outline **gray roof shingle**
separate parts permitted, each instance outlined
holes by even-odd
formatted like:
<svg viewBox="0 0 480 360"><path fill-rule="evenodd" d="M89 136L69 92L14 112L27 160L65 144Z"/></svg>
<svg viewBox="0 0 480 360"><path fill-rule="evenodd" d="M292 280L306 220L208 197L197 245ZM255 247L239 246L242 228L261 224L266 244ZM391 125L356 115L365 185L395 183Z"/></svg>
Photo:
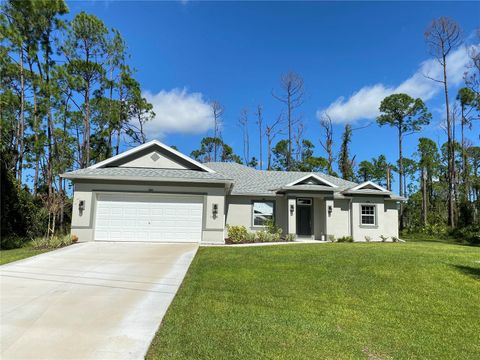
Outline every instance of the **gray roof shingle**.
<svg viewBox="0 0 480 360"><path fill-rule="evenodd" d="M317 190L319 191L332 190L336 192L342 191L355 186L358 184L321 173L296 172L258 170L240 164L234 163L211 162L204 165L227 177L233 179L234 183L232 193L233 195L248 194L257 194L274 195L276 191L286 187L288 184L300 179L306 175L313 174L337 186L337 188L329 188L325 186L317 185L301 185L294 187L299 190Z"/></svg>
<svg viewBox="0 0 480 360"><path fill-rule="evenodd" d="M141 168L117 167L107 167L105 168L86 168L73 171L62 174L62 177L72 179L102 179L125 180L137 179L140 180L180 180L187 180L197 181L206 180L206 182L211 181L223 181L228 182L229 178L219 173L211 173L203 171L180 169Z"/></svg>

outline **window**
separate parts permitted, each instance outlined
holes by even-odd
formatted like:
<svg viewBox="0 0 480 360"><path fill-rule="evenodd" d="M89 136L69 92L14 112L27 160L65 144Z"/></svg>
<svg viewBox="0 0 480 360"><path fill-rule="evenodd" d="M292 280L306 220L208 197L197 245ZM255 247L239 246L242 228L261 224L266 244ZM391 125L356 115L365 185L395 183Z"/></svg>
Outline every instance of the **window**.
<svg viewBox="0 0 480 360"><path fill-rule="evenodd" d="M361 225L373 226L376 225L376 221L375 217L376 215L375 211L376 209L375 205L361 205Z"/></svg>
<svg viewBox="0 0 480 360"><path fill-rule="evenodd" d="M268 221L274 221L274 202L270 201L253 201L253 226L265 226Z"/></svg>

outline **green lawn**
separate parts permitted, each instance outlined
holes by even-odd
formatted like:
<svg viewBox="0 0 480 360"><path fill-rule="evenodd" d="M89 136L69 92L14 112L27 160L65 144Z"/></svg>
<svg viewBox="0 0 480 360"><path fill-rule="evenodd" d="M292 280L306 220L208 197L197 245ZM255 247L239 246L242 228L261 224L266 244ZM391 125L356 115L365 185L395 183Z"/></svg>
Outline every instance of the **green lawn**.
<svg viewBox="0 0 480 360"><path fill-rule="evenodd" d="M440 243L417 242L393 244L360 244L356 243L314 244L240 248L200 248L198 253L147 354L147 359L255 359L259 358L280 359L480 359L480 248Z"/></svg>
<svg viewBox="0 0 480 360"><path fill-rule="evenodd" d="M38 250L31 247L24 247L20 248L8 250L0 250L0 265L1 265L22 259L43 253L50 250L44 249Z"/></svg>

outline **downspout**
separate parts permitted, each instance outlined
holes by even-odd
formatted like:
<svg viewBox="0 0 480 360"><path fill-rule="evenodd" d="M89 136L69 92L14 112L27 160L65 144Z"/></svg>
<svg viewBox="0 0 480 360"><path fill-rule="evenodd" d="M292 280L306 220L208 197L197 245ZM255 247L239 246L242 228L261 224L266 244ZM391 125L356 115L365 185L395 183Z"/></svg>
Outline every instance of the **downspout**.
<svg viewBox="0 0 480 360"><path fill-rule="evenodd" d="M353 198L350 198L349 201L349 210L350 214L349 218L350 222L349 226L350 236L353 240L353 205Z"/></svg>

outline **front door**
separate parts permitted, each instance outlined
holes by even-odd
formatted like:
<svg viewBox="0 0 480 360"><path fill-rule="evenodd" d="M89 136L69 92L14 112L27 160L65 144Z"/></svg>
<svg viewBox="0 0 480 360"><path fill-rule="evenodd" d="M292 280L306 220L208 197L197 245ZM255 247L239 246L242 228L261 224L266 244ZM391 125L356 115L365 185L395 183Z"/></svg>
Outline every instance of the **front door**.
<svg viewBox="0 0 480 360"><path fill-rule="evenodd" d="M296 218L297 222L296 226L297 230L297 235L309 236L312 235L312 198L297 198L297 216Z"/></svg>

